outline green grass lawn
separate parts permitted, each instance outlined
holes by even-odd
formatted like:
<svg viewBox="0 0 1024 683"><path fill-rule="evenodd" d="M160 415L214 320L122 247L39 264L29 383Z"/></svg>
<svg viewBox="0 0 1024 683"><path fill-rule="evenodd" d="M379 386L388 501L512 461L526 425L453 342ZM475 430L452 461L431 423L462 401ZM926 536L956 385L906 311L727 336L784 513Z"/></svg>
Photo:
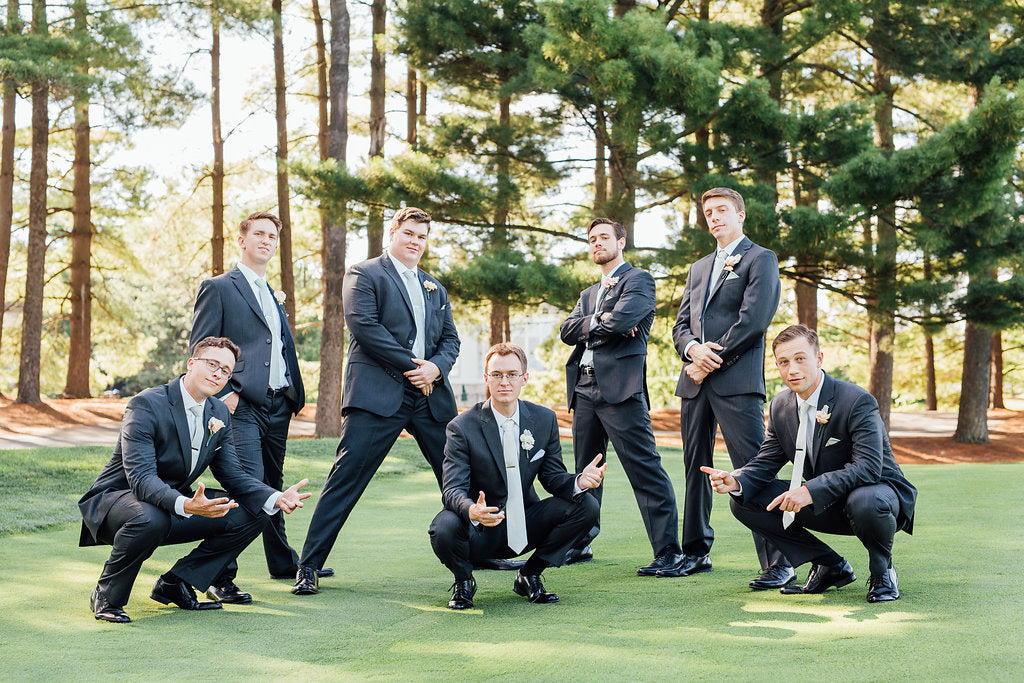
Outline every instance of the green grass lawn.
<svg viewBox="0 0 1024 683"><path fill-rule="evenodd" d="M0 679L71 680L99 678L233 680L277 677L405 680L473 678L644 680L911 679L1021 680L1024 676L1024 579L1021 575L1024 555L1024 464L905 467L908 476L921 491L914 537L898 534L895 551L902 600L875 606L866 603L867 554L854 538L829 537L853 565L861 581L814 597L751 592L746 585L757 571L749 535L731 516L725 497L716 497L713 519L717 534L712 573L681 579L639 578L634 570L652 557L630 489L614 457L608 471L602 534L594 545L596 561L545 572L546 587L562 596L559 605L533 605L511 592L512 572L477 572L476 608L457 614L445 609L451 577L431 553L425 529L440 506L436 485L411 440L402 439L344 528L328 564L339 573L322 581L320 594L300 599L289 594L290 582L269 580L258 542L240 557L239 586L255 595L254 604L191 614L149 600L151 583L182 554L185 546L161 548L145 565L126 608L134 623L121 626L94 621L87 602L109 548L78 548L79 519L75 502L110 455L106 448L0 451ZM308 476L317 493L333 460L335 442L304 440L289 443L288 481ZM287 518L291 541L300 547L313 504ZM679 449L661 449L681 497L682 467Z"/></svg>

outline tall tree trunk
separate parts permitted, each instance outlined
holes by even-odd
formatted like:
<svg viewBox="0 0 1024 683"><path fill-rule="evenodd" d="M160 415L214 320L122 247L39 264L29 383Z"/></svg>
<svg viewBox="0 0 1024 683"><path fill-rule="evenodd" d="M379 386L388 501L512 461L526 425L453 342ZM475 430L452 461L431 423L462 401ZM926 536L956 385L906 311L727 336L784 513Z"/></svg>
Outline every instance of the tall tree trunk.
<svg viewBox="0 0 1024 683"><path fill-rule="evenodd" d="M281 287L285 295L285 307L293 334L295 329L296 311L292 240L292 227L290 219L290 203L287 166L288 150L286 89L283 36L282 0L272 0L273 30L273 52L274 56L277 141L276 178L279 217L282 223L279 239L279 255L281 267Z"/></svg>
<svg viewBox="0 0 1024 683"><path fill-rule="evenodd" d="M937 411L937 392L935 366L934 337L932 333L928 327L922 327L925 345L926 381L926 410L931 411Z"/></svg>
<svg viewBox="0 0 1024 683"><path fill-rule="evenodd" d="M609 187L609 217L621 223L626 231L626 251L632 250L635 246L634 229L636 209L635 203L638 162L638 142L639 128L623 121L613 121L610 137L608 144L610 180Z"/></svg>
<svg viewBox="0 0 1024 683"><path fill-rule="evenodd" d="M322 17L318 0L312 0L312 12L315 29L315 39L317 63L318 143L319 158L321 162L327 161L329 157L328 146L328 133L329 123L328 110L329 106L327 53L323 26L324 22ZM321 245L326 244L327 232L329 225L327 213L322 207L319 211L321 228ZM322 271L325 270L326 256L322 247L320 252Z"/></svg>
<svg viewBox="0 0 1024 683"><path fill-rule="evenodd" d="M342 295L347 233L345 210L338 216L333 216L327 229L323 247L325 261L323 326L320 353L321 360L315 433L319 438L340 436L341 426L341 396L344 359L344 313ZM330 118L328 141L329 154L341 168L345 168L348 132L347 125L347 103L349 76L349 39L350 19L345 0L331 0L331 11Z"/></svg>
<svg viewBox="0 0 1024 683"><path fill-rule="evenodd" d="M797 251L795 273L803 277L795 281L795 293L798 322L813 330L817 331L818 323L818 314L816 277L818 259L815 254ZM808 207L817 206L818 194L815 189L805 189L801 186L797 165L794 163L793 178L795 205Z"/></svg>
<svg viewBox="0 0 1024 683"><path fill-rule="evenodd" d="M40 365L43 303L45 272L47 193L48 115L48 84L44 78L32 84L32 154L30 171L29 212L26 277L22 324L17 403L40 404ZM46 0L32 0L32 32L43 37L48 33L46 10Z"/></svg>
<svg viewBox="0 0 1024 683"><path fill-rule="evenodd" d="M987 443L989 439L987 423L987 411L989 399L992 343L992 333L968 321L965 331L964 358L962 370L961 393L959 404L957 425L953 440L962 443Z"/></svg>
<svg viewBox="0 0 1024 683"><path fill-rule="evenodd" d="M608 184L606 168L606 149L601 126L595 126L595 154L594 177L594 208L593 212L595 216L604 216L608 193Z"/></svg>
<svg viewBox="0 0 1024 683"><path fill-rule="evenodd" d="M411 65L407 65L406 92L406 113L407 133L406 137L407 143L411 146L415 146L417 138L417 72Z"/></svg>
<svg viewBox="0 0 1024 683"><path fill-rule="evenodd" d="M498 157L496 179L496 192L498 199L493 218L492 246L502 248L509 246L508 218L510 213L509 199L513 190L510 174L508 143L510 136L510 115L511 97L501 97L499 101L499 128ZM510 325L508 300L491 299L489 336L490 345L509 340L505 333Z"/></svg>
<svg viewBox="0 0 1024 683"><path fill-rule="evenodd" d="M211 178L212 182L213 204L212 210L211 271L214 276L224 272L224 147L221 126L220 103L220 13L218 1L214 0L211 7L211 23L212 37L210 53L211 61L211 109L214 162Z"/></svg>
<svg viewBox="0 0 1024 683"><path fill-rule="evenodd" d="M425 120L427 113L427 83L421 78L419 81L419 103L417 119L418 119L419 125L425 125Z"/></svg>
<svg viewBox="0 0 1024 683"><path fill-rule="evenodd" d="M1005 409L1003 378L1003 352L1001 332L995 332L992 336L992 356L991 407L995 409Z"/></svg>
<svg viewBox="0 0 1024 683"><path fill-rule="evenodd" d="M780 0L763 0L760 15L761 24L770 31L774 39L773 49L782 44L783 30L783 22L779 10ZM769 97L782 109L782 70L776 68L777 64L770 61L761 65L761 75L766 74L769 88ZM755 176L760 183L770 186L773 191L773 197L777 199L777 174L769 159L764 165L760 164L755 168Z"/></svg>
<svg viewBox="0 0 1024 683"><path fill-rule="evenodd" d="M892 399L893 369L893 346L895 330L896 255L897 249L896 208L894 202L877 207L875 233L875 248L871 295L868 304L868 313L870 324L870 371L869 390L878 402L881 418L888 429ZM873 65L875 94L882 96L877 99L874 113L876 146L889 156L894 149L893 106L894 91L888 66L879 55L885 54L884 46L873 45L875 56Z"/></svg>
<svg viewBox="0 0 1024 683"><path fill-rule="evenodd" d="M6 290L13 218L14 153L16 126L16 83L11 79L5 79L2 83L2 134L0 134L0 341L2 343L3 319L6 308ZM7 0L7 27L10 34L21 33L18 0Z"/></svg>
<svg viewBox="0 0 1024 683"><path fill-rule="evenodd" d="M70 398L84 398L90 396L89 377L91 354L91 243L93 234L91 220L91 181L89 93L82 93L75 96L73 134L74 155L73 170L73 224L71 236L72 250L70 269L70 297L71 303L70 336L67 375L63 395ZM77 0L74 5L75 31L85 34L88 30L85 0ZM79 67L81 72L88 74L88 64Z"/></svg>
<svg viewBox="0 0 1024 683"><path fill-rule="evenodd" d="M386 55L385 51L386 9L384 0L372 0L371 8L372 20L372 39L369 126L370 130L369 157L383 157L386 127L385 104L385 65ZM380 255L383 248L384 220L382 208L371 206L368 211L367 224L367 258L372 258Z"/></svg>

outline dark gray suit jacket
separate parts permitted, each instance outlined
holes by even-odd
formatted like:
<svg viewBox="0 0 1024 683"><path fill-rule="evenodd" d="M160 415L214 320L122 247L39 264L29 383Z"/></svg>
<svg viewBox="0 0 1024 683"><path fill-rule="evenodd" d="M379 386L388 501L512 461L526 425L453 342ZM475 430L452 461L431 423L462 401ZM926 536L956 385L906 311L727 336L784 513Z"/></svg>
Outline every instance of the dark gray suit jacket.
<svg viewBox="0 0 1024 683"><path fill-rule="evenodd" d="M817 515L834 504L844 502L848 494L856 487L882 483L892 488L900 500L900 526L910 533L912 529L917 490L904 476L893 456L888 435L880 418L876 400L868 392L853 384L834 379L825 372L818 403L821 408L828 405L830 416L826 423L815 422L812 457L805 457L803 477L813 500L813 509ZM794 461L798 418L795 393L786 388L772 399L770 406L766 438L757 456L734 473L742 488L743 498L749 499L775 478L785 463Z"/></svg>
<svg viewBox="0 0 1024 683"><path fill-rule="evenodd" d="M406 386L410 386L403 373L418 367L412 361L416 330L412 307L407 290L388 254L351 266L344 276L343 295L346 324L351 335L344 381L342 409L357 408L385 417L393 416L401 407ZM424 287L425 321L424 356L441 370L441 375L427 401L432 417L445 423L457 414L455 398L447 377L459 353L460 341L454 324L447 290L436 280L418 268L419 281L436 287L431 291Z"/></svg>
<svg viewBox="0 0 1024 683"><path fill-rule="evenodd" d="M235 365L232 376L221 395L234 391L254 405L261 405L266 398L269 381L271 348L270 328L250 285L240 270L236 267L229 272L205 281L200 285L195 304L190 346L209 336L230 338L240 348L241 354ZM281 324L284 356L291 389L285 393L292 405L292 413L298 413L305 405L304 388L297 361L295 346L284 307L275 300Z"/></svg>
<svg viewBox="0 0 1024 683"><path fill-rule="evenodd" d="M725 348L717 354L724 360L722 366L706 377L701 385L695 384L683 370L680 375L675 394L682 398L695 398L703 387L723 396L755 394L765 397L764 362L764 337L778 306L781 288L776 254L744 238L732 254L741 257L731 273L723 269L705 310L704 303L714 262L714 253L705 256L691 266L673 332L673 339L677 351L686 364L685 348L690 341L714 341Z"/></svg>
<svg viewBox="0 0 1024 683"><path fill-rule="evenodd" d="M112 456L91 487L78 503L83 519L80 546L98 545L97 533L112 505L125 494L132 493L138 499L175 514L174 504L179 496L193 496L191 486L207 468L237 502L255 516L275 490L241 470L233 445L230 412L221 401L212 397L205 402L203 418L204 435L196 466L192 474L188 471L191 461L191 442L178 378L165 385L147 389L130 400L123 417L119 438ZM211 418L219 419L225 425L214 433L209 430Z"/></svg>
<svg viewBox="0 0 1024 683"><path fill-rule="evenodd" d="M602 398L610 404L620 403L633 396L643 394L647 401L646 370L647 341L655 314L655 283L652 275L627 263L617 272L618 282L607 291L601 302L600 312L606 313L594 329L590 329L592 319L597 312L594 307L600 288L600 283L593 285L582 292L572 312L560 327L561 340L574 348L566 364L568 406L572 409L579 369L579 361L589 341L593 350L595 375ZM634 336L629 335L634 326L637 330Z"/></svg>
<svg viewBox="0 0 1024 683"><path fill-rule="evenodd" d="M469 508L476 502L480 491L484 492L488 506L506 507L509 487L499 429L489 402L482 402L460 414L448 424L443 469L442 497L445 509L455 512L465 521L469 522ZM532 489L535 478L552 495L571 501L577 499L574 495L576 475L567 472L562 459L557 420L554 412L547 408L520 400L520 444L528 431L533 442L530 448L519 448L519 468L521 480L510 485L520 485L524 492L524 503L527 507L539 500Z"/></svg>

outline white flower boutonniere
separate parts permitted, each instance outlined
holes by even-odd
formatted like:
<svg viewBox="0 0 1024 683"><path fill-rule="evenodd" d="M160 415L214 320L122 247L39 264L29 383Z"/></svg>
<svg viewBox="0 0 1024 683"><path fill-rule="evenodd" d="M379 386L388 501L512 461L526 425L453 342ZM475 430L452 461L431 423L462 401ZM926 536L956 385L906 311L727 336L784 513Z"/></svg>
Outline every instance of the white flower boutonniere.
<svg viewBox="0 0 1024 683"><path fill-rule="evenodd" d="M208 424L208 428L210 435L207 440L207 446L215 433L216 434L221 428L225 427L225 423L221 420L215 417L210 417Z"/></svg>
<svg viewBox="0 0 1024 683"><path fill-rule="evenodd" d="M274 297L278 303L283 305L286 300L286 294L280 290L275 290L274 293Z"/></svg>
<svg viewBox="0 0 1024 683"><path fill-rule="evenodd" d="M612 277L602 277L602 284L607 290L617 285L620 278L617 276Z"/></svg>
<svg viewBox="0 0 1024 683"><path fill-rule="evenodd" d="M423 285L425 292L425 297L429 300L431 293L437 290L437 284L429 280L424 280Z"/></svg>
<svg viewBox="0 0 1024 683"><path fill-rule="evenodd" d="M729 256L725 261L723 269L726 272L732 272L734 268L740 261L743 255L741 254Z"/></svg>
<svg viewBox="0 0 1024 683"><path fill-rule="evenodd" d="M830 420L831 414L829 410L829 406L826 404L822 409L818 410L815 414L816 421L821 424L825 424Z"/></svg>
<svg viewBox="0 0 1024 683"><path fill-rule="evenodd" d="M535 441L533 436L530 430L524 430L520 437L521 445L524 450L528 452L534 447Z"/></svg>

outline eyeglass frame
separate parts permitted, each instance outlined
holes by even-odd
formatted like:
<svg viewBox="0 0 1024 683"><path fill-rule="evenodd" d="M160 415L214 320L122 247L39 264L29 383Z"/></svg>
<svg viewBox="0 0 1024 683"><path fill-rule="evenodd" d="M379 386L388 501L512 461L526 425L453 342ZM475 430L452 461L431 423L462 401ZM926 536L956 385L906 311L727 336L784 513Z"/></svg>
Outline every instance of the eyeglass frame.
<svg viewBox="0 0 1024 683"><path fill-rule="evenodd" d="M517 379L523 377L528 373L524 372L510 372L506 373L494 371L492 372L484 373L485 378L499 383L506 380L513 382Z"/></svg>
<svg viewBox="0 0 1024 683"><path fill-rule="evenodd" d="M202 357L193 357L189 359L194 361L201 360L205 362L209 372L215 377L220 376L229 379L233 372L233 368L229 368L210 358Z"/></svg>

